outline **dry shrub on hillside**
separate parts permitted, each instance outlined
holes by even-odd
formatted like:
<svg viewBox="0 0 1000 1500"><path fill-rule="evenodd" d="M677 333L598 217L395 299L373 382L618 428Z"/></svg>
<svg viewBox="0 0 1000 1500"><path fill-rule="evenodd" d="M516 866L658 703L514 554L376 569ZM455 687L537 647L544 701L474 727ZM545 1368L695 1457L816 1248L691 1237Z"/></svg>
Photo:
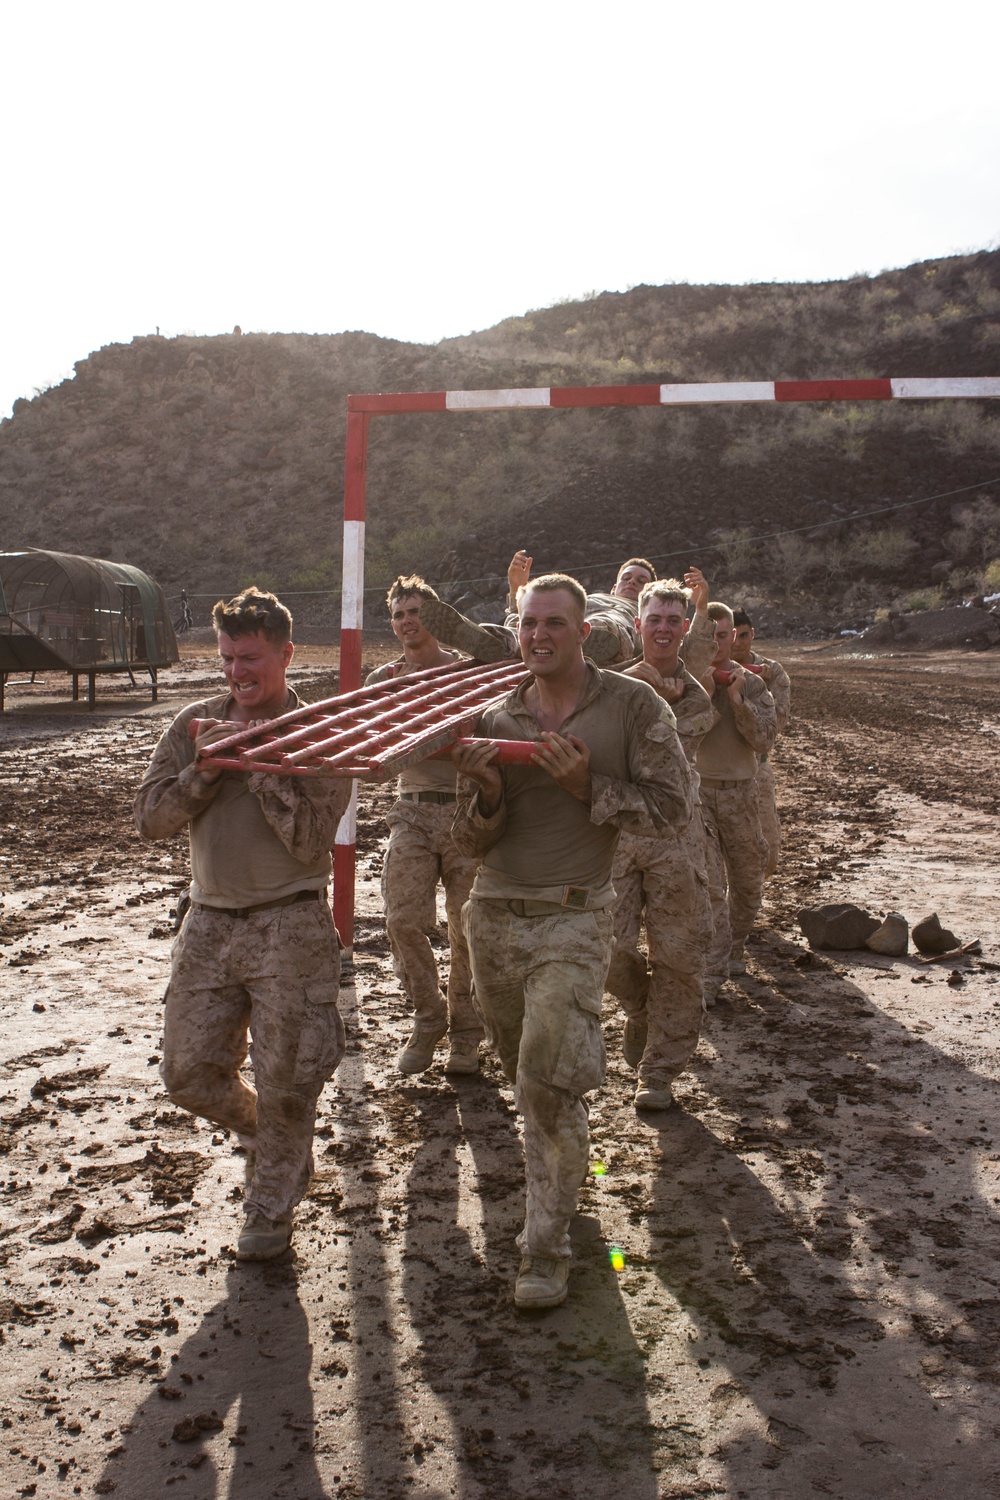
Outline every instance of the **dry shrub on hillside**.
<svg viewBox="0 0 1000 1500"><path fill-rule="evenodd" d="M892 574L901 569L917 549L918 545L914 538L898 527L890 527L882 529L875 529L851 539L848 549L850 565L859 571L863 569L884 576Z"/></svg>
<svg viewBox="0 0 1000 1500"><path fill-rule="evenodd" d="M956 524L948 539L949 545L956 557L976 568L983 568L1000 554L1000 504L989 496L984 496L958 506L953 513Z"/></svg>

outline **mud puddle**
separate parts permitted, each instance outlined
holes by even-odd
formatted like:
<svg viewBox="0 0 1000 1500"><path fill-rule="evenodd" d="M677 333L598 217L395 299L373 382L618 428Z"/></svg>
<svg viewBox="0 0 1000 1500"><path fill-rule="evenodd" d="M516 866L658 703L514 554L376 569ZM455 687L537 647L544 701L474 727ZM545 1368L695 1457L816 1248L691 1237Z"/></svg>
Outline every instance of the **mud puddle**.
<svg viewBox="0 0 1000 1500"><path fill-rule="evenodd" d="M322 1101L315 1180L286 1263L241 1267L230 1258L239 1223L244 1163L223 1133L196 1125L164 1099L157 1070L172 909L187 877L183 841L146 847L129 831L129 797L169 706L89 718L11 714L0 753L4 870L0 883L0 1227L4 1493L21 1496L180 1494L196 1500L566 1497L910 1497L997 1493L1000 1279L995 1266L1000 1157L996 1056L1000 935L992 905L998 828L994 738L966 732L1000 707L998 688L935 669L903 663L816 662L793 663L799 716L777 759L788 843L743 980L725 986L672 1113L637 1118L615 1015L607 1017L611 1073L592 1110L594 1172L581 1200L569 1303L557 1312L524 1319L510 1304L522 1192L517 1117L494 1062L476 1079L399 1078L392 1063L408 1027L378 913L382 788L362 797L356 969L344 996L350 1052ZM854 955L810 955L793 921L802 903L846 898L916 918L930 909L984 951L956 968Z"/></svg>

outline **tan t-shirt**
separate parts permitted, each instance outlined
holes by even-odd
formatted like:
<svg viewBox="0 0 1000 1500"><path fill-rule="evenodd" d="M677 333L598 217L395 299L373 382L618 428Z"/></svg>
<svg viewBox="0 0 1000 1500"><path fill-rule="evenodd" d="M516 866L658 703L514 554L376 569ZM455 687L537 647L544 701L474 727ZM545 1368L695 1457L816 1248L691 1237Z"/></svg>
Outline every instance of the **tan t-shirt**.
<svg viewBox="0 0 1000 1500"><path fill-rule="evenodd" d="M648 685L614 672L603 672L588 663L588 679L581 701L559 732L580 738L589 748L592 794L589 807L562 789L544 770L530 766L502 767L503 799L499 811L487 819L478 810L478 786L460 776L454 840L465 853L485 855L470 895L475 899L528 899L576 909L597 909L611 904L616 897L609 877L620 830L648 836L670 836L690 820L694 799L693 778L678 738L673 713ZM500 704L484 713L475 735L498 739L539 740L542 730L523 702L524 683Z"/></svg>
<svg viewBox="0 0 1000 1500"><path fill-rule="evenodd" d="M744 701L734 705L726 685L717 685L711 702L719 716L718 721L699 743L695 763L699 776L706 780L749 780L756 776L758 767L757 755L766 753L773 743L775 732L775 713L774 702L761 678L749 673L745 676Z"/></svg>

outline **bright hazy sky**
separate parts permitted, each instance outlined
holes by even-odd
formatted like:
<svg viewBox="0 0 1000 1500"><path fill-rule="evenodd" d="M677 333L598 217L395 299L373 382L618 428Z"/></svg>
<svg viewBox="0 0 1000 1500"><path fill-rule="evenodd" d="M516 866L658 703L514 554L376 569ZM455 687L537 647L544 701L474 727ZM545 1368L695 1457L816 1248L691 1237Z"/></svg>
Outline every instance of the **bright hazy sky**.
<svg viewBox="0 0 1000 1500"><path fill-rule="evenodd" d="M1000 9L994 0L737 3L688 0L508 0L488 5L469 0L289 1L229 0L50 0L46 5L6 3L3 18L0 408L64 378L91 350L160 329L163 334L361 329L406 340L434 342L564 298L643 283L821 280L1000 244L1000 111L996 110Z"/></svg>

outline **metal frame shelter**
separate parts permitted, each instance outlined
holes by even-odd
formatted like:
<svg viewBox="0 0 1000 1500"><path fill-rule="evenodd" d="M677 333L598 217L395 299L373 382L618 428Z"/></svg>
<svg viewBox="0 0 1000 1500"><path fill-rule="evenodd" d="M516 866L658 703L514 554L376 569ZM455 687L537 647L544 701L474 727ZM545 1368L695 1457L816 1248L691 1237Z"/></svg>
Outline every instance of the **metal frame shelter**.
<svg viewBox="0 0 1000 1500"><path fill-rule="evenodd" d="M1000 399L1000 377L893 378L528 388L353 395L348 397L343 546L342 622L340 644L340 692L351 692L360 687L364 589L364 555L368 430L371 417L421 413L565 409L771 402L785 403L952 399ZM353 942L356 821L356 788L338 831L334 853L334 916L343 943L349 950Z"/></svg>
<svg viewBox="0 0 1000 1500"><path fill-rule="evenodd" d="M53 551L29 548L0 554L0 708L2 712L6 679L12 671L64 670L72 676L73 702L79 699L79 677L87 675L89 707L95 706L97 673L127 672L134 685L133 667L149 671L154 702L157 695L157 669L178 662L179 654L165 596L156 581L134 566Z"/></svg>

